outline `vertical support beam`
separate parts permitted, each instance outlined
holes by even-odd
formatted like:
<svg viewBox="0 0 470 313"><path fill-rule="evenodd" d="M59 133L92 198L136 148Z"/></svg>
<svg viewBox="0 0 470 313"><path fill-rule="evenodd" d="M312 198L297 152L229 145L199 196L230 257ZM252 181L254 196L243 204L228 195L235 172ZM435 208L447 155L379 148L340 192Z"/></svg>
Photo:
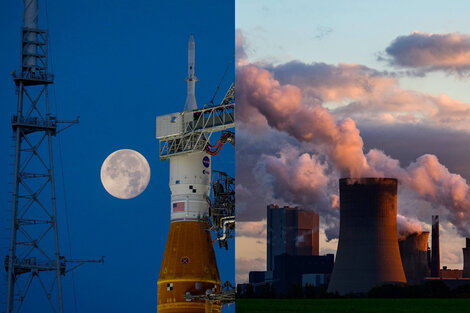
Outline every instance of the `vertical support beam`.
<svg viewBox="0 0 470 313"><path fill-rule="evenodd" d="M21 146L22 142L22 127L18 127L16 130L15 161L13 191L13 196L11 218L11 228L9 252L8 267L8 285L6 307L6 312L9 313L13 312L14 291L15 277L13 262L16 254L16 244L17 222L18 200L20 177ZM23 98L23 82L20 82L17 107L17 116L20 121L22 116Z"/></svg>
<svg viewBox="0 0 470 313"><path fill-rule="evenodd" d="M55 246L55 254L56 268L55 273L57 281L59 313L63 313L62 283L61 282L61 267L59 247L58 227L57 218L56 202L55 187L55 181L53 161L52 140L52 136L51 131L48 131L48 137L49 159L49 170L51 189L51 199L53 215L52 219L53 219L54 236ZM49 86L45 85L46 109L46 118L50 119L51 115L50 114L49 100L48 87Z"/></svg>

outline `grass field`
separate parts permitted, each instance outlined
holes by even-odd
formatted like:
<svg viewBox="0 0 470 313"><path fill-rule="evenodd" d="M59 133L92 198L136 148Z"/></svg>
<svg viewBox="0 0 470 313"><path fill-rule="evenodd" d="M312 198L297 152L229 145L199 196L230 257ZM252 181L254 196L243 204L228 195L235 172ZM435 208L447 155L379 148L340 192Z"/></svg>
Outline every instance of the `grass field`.
<svg viewBox="0 0 470 313"><path fill-rule="evenodd" d="M268 312L304 312L327 313L422 313L448 313L470 313L470 299L369 299L366 298L362 299L236 299L236 313L255 312L259 313Z"/></svg>

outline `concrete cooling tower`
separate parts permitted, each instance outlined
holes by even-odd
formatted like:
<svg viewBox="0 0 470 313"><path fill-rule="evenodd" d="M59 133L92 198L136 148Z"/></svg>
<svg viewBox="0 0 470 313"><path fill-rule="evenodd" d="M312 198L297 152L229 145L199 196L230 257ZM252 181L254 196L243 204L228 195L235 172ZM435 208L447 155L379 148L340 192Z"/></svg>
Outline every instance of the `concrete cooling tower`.
<svg viewBox="0 0 470 313"><path fill-rule="evenodd" d="M425 278L429 276L429 269L427 257L427 247L429 232L423 232L421 233L415 233L399 239L399 246L400 254L406 279L409 284L421 284Z"/></svg>
<svg viewBox="0 0 470 313"><path fill-rule="evenodd" d="M336 260L328 289L328 292L337 292L341 294L367 292L373 287L388 283L406 283L398 245L397 228L397 180L392 178L341 178L340 183L340 231Z"/></svg>

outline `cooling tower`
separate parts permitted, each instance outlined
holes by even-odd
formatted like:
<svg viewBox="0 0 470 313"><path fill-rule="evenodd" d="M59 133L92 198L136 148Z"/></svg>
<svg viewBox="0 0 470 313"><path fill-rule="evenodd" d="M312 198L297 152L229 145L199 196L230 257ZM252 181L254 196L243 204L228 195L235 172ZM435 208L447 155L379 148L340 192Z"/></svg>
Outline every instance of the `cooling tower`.
<svg viewBox="0 0 470 313"><path fill-rule="evenodd" d="M328 289L328 292L337 292L341 294L367 292L373 287L388 283L406 283L406 280L399 252L397 232L397 180L392 178L342 178L340 182L340 231L336 260Z"/></svg>
<svg viewBox="0 0 470 313"><path fill-rule="evenodd" d="M470 238L466 238L466 246L463 250L464 265L463 270L463 278L470 278Z"/></svg>
<svg viewBox="0 0 470 313"><path fill-rule="evenodd" d="M415 233L399 239L399 246L400 254L406 279L409 284L420 284L425 278L429 276L429 268L427 258L427 247L429 232L424 232L420 233Z"/></svg>
<svg viewBox="0 0 470 313"><path fill-rule="evenodd" d="M431 277L439 277L440 275L440 258L439 237L439 216L437 215L433 215L432 218L432 243L431 264Z"/></svg>

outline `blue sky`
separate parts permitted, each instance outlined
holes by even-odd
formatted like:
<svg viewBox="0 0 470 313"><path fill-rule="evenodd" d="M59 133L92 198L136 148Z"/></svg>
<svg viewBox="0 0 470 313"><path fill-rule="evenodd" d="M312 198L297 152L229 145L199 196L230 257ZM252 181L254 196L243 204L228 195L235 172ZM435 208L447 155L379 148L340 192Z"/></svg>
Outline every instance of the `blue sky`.
<svg viewBox="0 0 470 313"><path fill-rule="evenodd" d="M377 62L377 54L383 51L395 37L417 31L432 33L470 32L470 23L466 15L470 7L468 1L452 1L445 5L440 1L395 1L391 2L381 1L318 1L298 0L287 3L283 1L254 1L238 0L236 4L236 27L243 31L247 41L247 54L251 61L265 60L277 64L293 60L308 62L319 61L332 64L340 62L364 64L379 69L389 69L381 62ZM444 92L470 102L470 95L466 91L466 82L438 73L419 81L406 79L401 81L402 85L425 92Z"/></svg>
<svg viewBox="0 0 470 313"><path fill-rule="evenodd" d="M73 256L81 259L105 257L105 265L86 264L75 272L79 312L156 312L156 284L168 232L170 219L169 162L158 161L155 116L181 111L186 97L187 43L190 33L194 34L196 45L196 98L200 106L211 99L226 67L234 55L234 5L232 1L103 1L65 1L47 0L50 47L55 77L55 90L59 119L68 120L80 115L80 124L68 130L61 135L65 180ZM0 2L0 26L2 30L3 44L0 54L0 96L3 102L0 135L2 146L9 148L1 156L2 171L1 190L2 216L8 226L12 174L12 158L10 117L16 110L17 97L10 72L18 69L20 29L22 23L23 1ZM101 164L110 153L123 148L137 150L148 160L152 175L147 189L135 199L121 201L107 194L100 181ZM55 149L57 180L59 227L62 255L68 251L63 205L63 192L57 147ZM233 249L228 252L217 247L216 252L222 281L234 279L234 258ZM213 161L212 169L223 170L234 176L234 149L228 144ZM73 310L70 275L65 278L64 294L65 310ZM217 97L219 101L235 78L232 66ZM40 0L39 26L46 29L45 2ZM3 229L1 243L5 255L8 244L8 230Z"/></svg>

